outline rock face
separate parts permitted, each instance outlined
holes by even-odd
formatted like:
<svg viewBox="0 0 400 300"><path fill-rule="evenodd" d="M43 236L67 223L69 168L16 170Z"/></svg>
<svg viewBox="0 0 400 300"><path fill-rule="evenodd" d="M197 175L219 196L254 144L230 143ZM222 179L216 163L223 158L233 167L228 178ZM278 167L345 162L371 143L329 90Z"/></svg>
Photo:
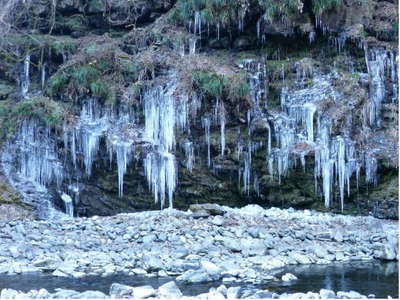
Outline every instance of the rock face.
<svg viewBox="0 0 400 300"><path fill-rule="evenodd" d="M267 1L248 0L245 6L238 0L221 9L218 4L195 7L183 0L119 1L71 0L49 1L29 0L5 6L3 33L5 43L0 43L0 96L8 122L1 122L5 137L14 137L4 150L2 163L7 179L25 200L41 210L53 206L72 216L106 215L165 207L173 203L175 208L191 209L197 218L224 214L219 207L204 203L237 206L258 202L268 206L326 209L393 219L398 219L398 199L393 191L398 189L397 134L398 57L396 24L398 3L383 1L321 1L320 6L307 1L295 1L271 11ZM250 256L259 250L247 249ZM36 36L26 39L25 32ZM214 222L218 225L221 219L215 217Z"/></svg>

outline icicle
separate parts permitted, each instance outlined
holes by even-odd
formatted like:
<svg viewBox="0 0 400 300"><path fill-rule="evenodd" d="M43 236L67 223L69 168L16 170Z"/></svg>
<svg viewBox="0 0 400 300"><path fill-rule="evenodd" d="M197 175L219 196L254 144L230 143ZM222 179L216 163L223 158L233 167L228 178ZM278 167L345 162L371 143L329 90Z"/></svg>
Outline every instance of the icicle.
<svg viewBox="0 0 400 300"><path fill-rule="evenodd" d="M314 140L314 124L313 119L314 121L314 115L317 109L316 108L312 103L306 103L303 107L303 120L305 120L307 133L307 137L308 141L313 142Z"/></svg>
<svg viewBox="0 0 400 300"><path fill-rule="evenodd" d="M45 88L46 78L46 64L44 64L43 66L42 64L41 71L41 88L43 92Z"/></svg>
<svg viewBox="0 0 400 300"><path fill-rule="evenodd" d="M336 142L338 143L336 148L337 154L337 171L339 184L339 188L341 203L341 209L343 212L344 202L344 190L345 186L346 166L345 155L346 147L345 143L342 137L338 137Z"/></svg>
<svg viewBox="0 0 400 300"><path fill-rule="evenodd" d="M377 184L377 171L378 167L377 160L372 154L368 153L365 158L365 165L366 179L366 183L371 184L374 186L378 185Z"/></svg>
<svg viewBox="0 0 400 300"><path fill-rule="evenodd" d="M175 136L174 132L175 120L175 103L173 95L176 86L172 85L165 91L160 87L147 91L144 96L145 110L145 134L147 138L151 139L154 145L159 145L161 150L167 152L171 151L175 145Z"/></svg>
<svg viewBox="0 0 400 300"><path fill-rule="evenodd" d="M218 22L217 27L217 40L220 40L220 25Z"/></svg>
<svg viewBox="0 0 400 300"><path fill-rule="evenodd" d="M63 193L61 197L61 198L63 201L65 206L66 214L71 217L75 216L74 215L74 212L73 201L71 197L67 194Z"/></svg>
<svg viewBox="0 0 400 300"><path fill-rule="evenodd" d="M165 152L151 152L147 154L144 164L147 180L152 191L155 199L155 203L160 202L161 208L164 208L165 204L165 200L166 194L168 194L169 206L171 209L173 206L173 196L176 186L177 178L176 173L175 162L175 158L172 154Z"/></svg>
<svg viewBox="0 0 400 300"><path fill-rule="evenodd" d="M189 41L189 54L191 55L195 55L196 53L196 49L197 39L195 38L190 38Z"/></svg>
<svg viewBox="0 0 400 300"><path fill-rule="evenodd" d="M202 23L201 16L199 11L196 11L195 14L194 32L195 36L197 34L201 36L202 30Z"/></svg>
<svg viewBox="0 0 400 300"><path fill-rule="evenodd" d="M224 156L225 148L225 125L226 121L225 116L225 108L223 102L221 102L220 107L220 119L221 137L221 156Z"/></svg>
<svg viewBox="0 0 400 300"><path fill-rule="evenodd" d="M211 165L211 161L210 144L211 144L210 137L210 129L211 123L209 118L208 117L204 117L202 120L202 125L205 130L205 138L207 145L207 149L208 167L212 166Z"/></svg>
<svg viewBox="0 0 400 300"><path fill-rule="evenodd" d="M382 103L385 97L386 93L384 79L385 81L384 74L387 56L386 55L386 51L374 49L370 50L372 58L373 59L369 59L368 50L367 48L366 56L368 69L370 77L370 87L369 96L370 100L367 106L368 121L371 126L380 126L381 108Z"/></svg>
<svg viewBox="0 0 400 300"><path fill-rule="evenodd" d="M132 144L129 142L119 142L113 147L115 147L117 159L118 177L119 197L123 197L123 179L125 174L127 170L127 167L131 159L132 155L131 156L132 150Z"/></svg>
<svg viewBox="0 0 400 300"><path fill-rule="evenodd" d="M250 187L251 166L251 151L252 150L248 149L244 156L244 163L243 180L243 184L244 192L248 195L249 195Z"/></svg>
<svg viewBox="0 0 400 300"><path fill-rule="evenodd" d="M28 99L29 99L28 93L29 91L30 83L30 79L29 75L30 71L30 55L27 55L24 61L24 71L21 84L21 90L23 98Z"/></svg>
<svg viewBox="0 0 400 300"><path fill-rule="evenodd" d="M189 141L186 141L184 144L184 150L186 159L185 160L185 165L191 174L192 173L194 158L194 152L193 143Z"/></svg>
<svg viewBox="0 0 400 300"><path fill-rule="evenodd" d="M57 156L56 143L50 136L50 129L41 130L39 120L33 119L28 121L24 121L17 135L18 151L16 154L18 156L17 167L20 174L33 182L43 186L47 186L52 183L56 183L58 188L60 188L65 175L63 171L63 167L61 162Z"/></svg>

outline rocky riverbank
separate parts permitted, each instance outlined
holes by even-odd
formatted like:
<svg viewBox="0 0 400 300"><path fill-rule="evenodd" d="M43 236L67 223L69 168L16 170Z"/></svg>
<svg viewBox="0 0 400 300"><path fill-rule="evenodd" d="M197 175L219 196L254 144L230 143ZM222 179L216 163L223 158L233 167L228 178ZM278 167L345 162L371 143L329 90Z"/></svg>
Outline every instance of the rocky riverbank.
<svg viewBox="0 0 400 300"><path fill-rule="evenodd" d="M255 205L251 205L238 209L211 205L192 207L193 211L186 212L174 210L152 211L129 214L122 214L110 217L74 218L62 218L46 221L22 221L2 222L0 232L0 274L18 274L38 271L51 273L56 276L73 277L77 278L90 275L105 276L120 273L131 275L166 276L177 276L178 281L190 283L210 282L220 280L224 283L244 282L254 284L274 279L270 271L287 265L304 264L327 264L335 261L368 260L375 258L390 260L398 260L398 223L394 221L381 220L370 217L336 215L311 211L282 210L277 208L265 209Z"/></svg>
<svg viewBox="0 0 400 300"><path fill-rule="evenodd" d="M99 291L88 291L81 293L77 291L61 289L54 293L49 293L46 289L35 290L25 293L10 289L3 289L0 294L0 299L44 299L48 298L57 299L100 299L109 298L113 299L120 298L151 299L157 298L176 299L245 299L330 299L350 299L375 298L373 294L366 296L354 291L345 292L341 291L336 292L322 288L318 293L313 292L301 293L288 293L278 294L265 290L249 289L238 287L227 287L222 285L217 288L211 288L208 293L203 293L196 296L188 297L183 295L179 288L173 280L155 289L151 286L132 287L115 283L110 286L109 296Z"/></svg>

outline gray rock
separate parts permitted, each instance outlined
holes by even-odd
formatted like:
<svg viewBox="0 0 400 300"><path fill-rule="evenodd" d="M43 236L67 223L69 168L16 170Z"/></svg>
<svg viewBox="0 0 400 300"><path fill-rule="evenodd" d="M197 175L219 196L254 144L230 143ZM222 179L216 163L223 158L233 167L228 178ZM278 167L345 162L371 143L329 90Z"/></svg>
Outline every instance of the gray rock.
<svg viewBox="0 0 400 300"><path fill-rule="evenodd" d="M240 294L241 288L242 287L230 287L227 289L227 293L226 295L227 299L238 299Z"/></svg>
<svg viewBox="0 0 400 300"><path fill-rule="evenodd" d="M328 256L328 251L326 249L319 245L314 245L314 254L319 258L326 258L324 257Z"/></svg>
<svg viewBox="0 0 400 300"><path fill-rule="evenodd" d="M300 264L307 264L311 263L311 261L308 256L305 255L300 253L295 252L291 252L290 251L289 256L295 260Z"/></svg>
<svg viewBox="0 0 400 300"><path fill-rule="evenodd" d="M222 241L222 244L229 250L233 252L239 252L242 250L241 245L238 239L228 238L229 237L224 237Z"/></svg>
<svg viewBox="0 0 400 300"><path fill-rule="evenodd" d="M62 299L67 299L75 297L78 295L80 295L80 293L74 290L60 289L56 289L56 293L53 293L52 296L53 298Z"/></svg>
<svg viewBox="0 0 400 300"><path fill-rule="evenodd" d="M9 249L10 253L13 258L18 258L20 255L20 251L19 253L18 247L14 246L13 246L9 247Z"/></svg>
<svg viewBox="0 0 400 300"><path fill-rule="evenodd" d="M273 295L271 294L273 293L267 290L263 291L257 291L254 295L253 294L251 298L258 299L271 299Z"/></svg>
<svg viewBox="0 0 400 300"><path fill-rule="evenodd" d="M15 299L17 298L19 293L15 290L5 288L7 289L2 289L0 293L0 299Z"/></svg>
<svg viewBox="0 0 400 300"><path fill-rule="evenodd" d="M147 286L134 287L133 290L133 297L136 299L143 299L151 297L156 296L156 290L151 286L147 285Z"/></svg>
<svg viewBox="0 0 400 300"><path fill-rule="evenodd" d="M172 250L172 254L174 258L178 259L185 258L189 253L188 249L185 247L181 246Z"/></svg>
<svg viewBox="0 0 400 300"><path fill-rule="evenodd" d="M163 285L158 288L158 296L161 298L176 299L182 297L183 295L182 293L174 281L172 281Z"/></svg>
<svg viewBox="0 0 400 300"><path fill-rule="evenodd" d="M149 245L154 242L157 238L158 237L154 234L148 234L150 235L146 235L142 238L143 244L148 245Z"/></svg>
<svg viewBox="0 0 400 300"><path fill-rule="evenodd" d="M211 223L217 226L222 226L224 222L224 221L223 217L222 217L218 215L219 216L215 216L212 220Z"/></svg>
<svg viewBox="0 0 400 300"><path fill-rule="evenodd" d="M323 299L335 299L336 297L336 293L331 290L325 289L321 289L319 293L322 300Z"/></svg>
<svg viewBox="0 0 400 300"><path fill-rule="evenodd" d="M88 290L90 291L86 291L75 296L72 298L83 299L103 299L108 297L103 293L99 291L92 291Z"/></svg>
<svg viewBox="0 0 400 300"><path fill-rule="evenodd" d="M332 238L333 240L341 243L342 241L343 243L343 234L342 229L338 228L334 228L336 229L332 232Z"/></svg>
<svg viewBox="0 0 400 300"><path fill-rule="evenodd" d="M184 273L176 278L176 280L188 283L201 283L213 281L212 277L204 270L200 269L202 270L189 270Z"/></svg>
<svg viewBox="0 0 400 300"><path fill-rule="evenodd" d="M387 260L395 260L396 258L396 252L394 248L389 245L385 245L379 256L380 259Z"/></svg>
<svg viewBox="0 0 400 300"><path fill-rule="evenodd" d="M146 271L150 272L153 271L158 271L162 269L163 269L164 264L163 263L160 259L153 254L149 255L145 255L143 258L144 268L145 266Z"/></svg>
<svg viewBox="0 0 400 300"><path fill-rule="evenodd" d="M119 298L123 298L132 297L133 295L133 290L134 288L130 286L117 283L113 283L110 287L110 291L109 292L110 296L112 299Z"/></svg>
<svg viewBox="0 0 400 300"><path fill-rule="evenodd" d="M190 205L189 210L194 213L203 213L207 215L215 216L218 215L224 215L225 213L225 211L222 206L215 204L206 203L204 204L194 204Z"/></svg>
<svg viewBox="0 0 400 300"><path fill-rule="evenodd" d="M284 274L281 278L282 280L286 282L295 280L299 279L296 276L290 273L288 273Z"/></svg>
<svg viewBox="0 0 400 300"><path fill-rule="evenodd" d="M212 280L218 280L222 277L221 272L222 274L222 269L213 263L208 261L201 261L200 264L202 269L210 276Z"/></svg>
<svg viewBox="0 0 400 300"><path fill-rule="evenodd" d="M43 256L35 259L32 263L35 267L37 267L41 270L46 272L50 271L50 272L55 270L59 267L62 262L62 260L57 256Z"/></svg>

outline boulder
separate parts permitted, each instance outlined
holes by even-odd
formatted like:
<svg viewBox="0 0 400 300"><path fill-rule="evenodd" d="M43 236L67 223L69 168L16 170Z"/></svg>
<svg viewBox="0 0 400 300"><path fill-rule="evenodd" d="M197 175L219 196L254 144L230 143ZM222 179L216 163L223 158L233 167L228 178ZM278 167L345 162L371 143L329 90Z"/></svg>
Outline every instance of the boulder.
<svg viewBox="0 0 400 300"><path fill-rule="evenodd" d="M151 286L147 285L147 286L134 287L133 290L133 297L136 299L143 299L151 297L156 296L156 290Z"/></svg>
<svg viewBox="0 0 400 300"><path fill-rule="evenodd" d="M193 213L201 213L207 216L211 216L224 215L225 213L225 211L223 207L217 204L205 203L207 204L194 204L190 205L189 210Z"/></svg>
<svg viewBox="0 0 400 300"><path fill-rule="evenodd" d="M133 296L133 294L134 288L130 286L117 283L113 283L110 287L110 291L109 292L110 296L112 299L125 298L129 298Z"/></svg>
<svg viewBox="0 0 400 300"><path fill-rule="evenodd" d="M182 293L174 281L171 281L163 285L158 288L158 295L160 298L175 299L182 297L183 295Z"/></svg>
<svg viewBox="0 0 400 300"><path fill-rule="evenodd" d="M284 274L281 278L282 280L286 282L295 280L299 279L296 276L290 273L288 273Z"/></svg>

